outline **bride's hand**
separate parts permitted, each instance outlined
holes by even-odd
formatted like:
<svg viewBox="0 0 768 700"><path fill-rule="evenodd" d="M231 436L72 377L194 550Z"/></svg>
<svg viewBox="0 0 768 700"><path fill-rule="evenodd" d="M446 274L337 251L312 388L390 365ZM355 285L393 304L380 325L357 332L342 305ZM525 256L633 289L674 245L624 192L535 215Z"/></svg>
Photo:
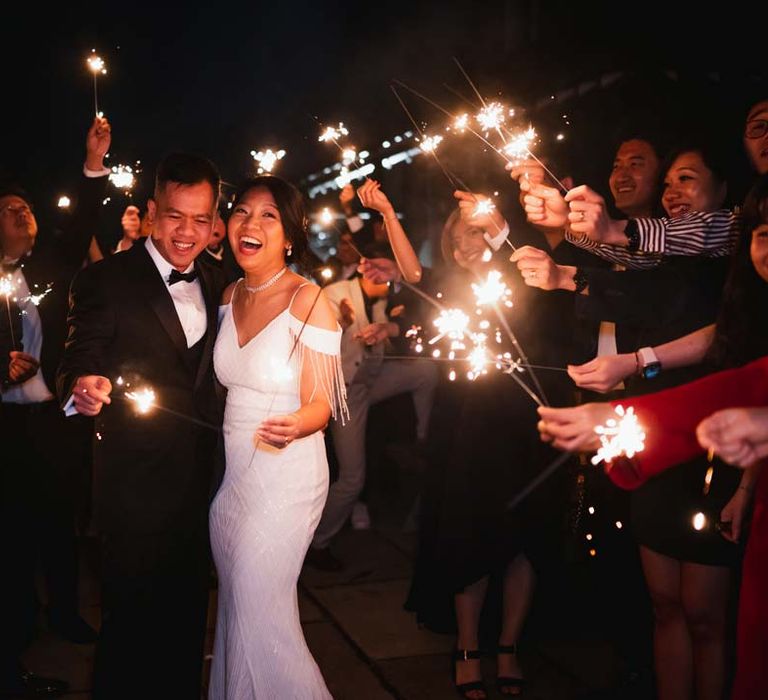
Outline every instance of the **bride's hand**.
<svg viewBox="0 0 768 700"><path fill-rule="evenodd" d="M271 416L264 420L255 433L256 440L265 442L275 447L280 448L286 447L300 436L301 418L295 413L285 415Z"/></svg>

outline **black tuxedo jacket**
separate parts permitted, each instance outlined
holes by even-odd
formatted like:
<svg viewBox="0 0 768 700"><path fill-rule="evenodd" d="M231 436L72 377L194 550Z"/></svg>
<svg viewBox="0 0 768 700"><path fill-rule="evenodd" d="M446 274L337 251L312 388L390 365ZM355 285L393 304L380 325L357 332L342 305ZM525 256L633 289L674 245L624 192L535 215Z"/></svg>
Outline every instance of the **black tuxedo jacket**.
<svg viewBox="0 0 768 700"><path fill-rule="evenodd" d="M22 262L22 270L31 294L41 293L51 284L51 291L47 294L38 307L42 327L43 339L40 361L44 379L50 390L55 391L56 372L63 352L66 330L68 292L71 281L86 259L90 242L98 227L99 215L108 177L88 178L83 175L79 187L75 210L62 235L46 240L38 240L30 253Z"/></svg>
<svg viewBox="0 0 768 700"><path fill-rule="evenodd" d="M196 354L187 348L186 339L166 285L142 242L138 242L128 251L114 255L80 272L73 282L70 295L69 332L56 384L61 401L66 402L79 375L104 375L113 383L112 404L104 406L95 423L94 458L94 513L98 524L107 531L162 532L206 518L217 432L186 419L190 418L220 426L222 401L216 386L211 362L217 326L218 305L224 285L222 273L201 260L195 263L207 309L207 331ZM124 398L125 392L146 386L154 390L158 407L141 416L134 405ZM130 387L116 383L120 376Z"/></svg>

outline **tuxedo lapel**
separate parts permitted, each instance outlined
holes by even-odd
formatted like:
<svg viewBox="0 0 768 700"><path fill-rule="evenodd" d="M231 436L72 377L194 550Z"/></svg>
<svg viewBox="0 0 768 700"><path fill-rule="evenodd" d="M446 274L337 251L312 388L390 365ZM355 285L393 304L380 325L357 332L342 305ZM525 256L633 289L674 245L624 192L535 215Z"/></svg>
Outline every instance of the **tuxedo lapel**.
<svg viewBox="0 0 768 700"><path fill-rule="evenodd" d="M206 309L207 328L202 356L195 381L195 388L199 385L209 366L212 355L212 350L216 337L218 321L219 292L213 278L214 270L208 265L196 259L195 266L202 291Z"/></svg>
<svg viewBox="0 0 768 700"><path fill-rule="evenodd" d="M139 287L141 292L151 308L158 318L168 336L181 355L187 351L186 337L166 284L143 245L135 245L126 253L135 256Z"/></svg>

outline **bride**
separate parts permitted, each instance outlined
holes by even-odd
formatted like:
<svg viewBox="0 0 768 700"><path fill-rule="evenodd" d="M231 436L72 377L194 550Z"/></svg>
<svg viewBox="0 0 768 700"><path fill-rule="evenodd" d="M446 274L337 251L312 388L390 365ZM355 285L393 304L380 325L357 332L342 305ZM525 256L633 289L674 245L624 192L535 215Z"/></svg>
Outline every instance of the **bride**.
<svg viewBox="0 0 768 700"><path fill-rule="evenodd" d="M297 578L327 497L329 475L322 432L330 417L346 413L345 393L339 358L341 334L334 315L321 290L287 268L287 263L300 260L308 245L302 196L290 183L268 175L248 181L238 193L228 225L229 242L245 276L225 290L214 356L216 375L228 391L224 423L226 473L210 510L211 543L219 578L218 609L209 700L310 699L331 697L302 635L297 602Z"/></svg>

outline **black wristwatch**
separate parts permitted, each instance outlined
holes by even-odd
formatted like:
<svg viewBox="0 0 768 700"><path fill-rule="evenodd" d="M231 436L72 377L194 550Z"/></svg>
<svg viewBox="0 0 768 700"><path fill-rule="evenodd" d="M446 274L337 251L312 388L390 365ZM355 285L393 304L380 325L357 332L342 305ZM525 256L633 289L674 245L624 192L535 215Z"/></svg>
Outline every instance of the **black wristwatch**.
<svg viewBox="0 0 768 700"><path fill-rule="evenodd" d="M634 252L638 251L640 243L640 235L638 225L636 219L629 219L624 229L624 234L627 238L628 242L627 249L630 252Z"/></svg>
<svg viewBox="0 0 768 700"><path fill-rule="evenodd" d="M573 276L573 281L575 285L575 293L580 294L588 286L589 282L588 278L585 272L581 267L577 267L576 271Z"/></svg>

